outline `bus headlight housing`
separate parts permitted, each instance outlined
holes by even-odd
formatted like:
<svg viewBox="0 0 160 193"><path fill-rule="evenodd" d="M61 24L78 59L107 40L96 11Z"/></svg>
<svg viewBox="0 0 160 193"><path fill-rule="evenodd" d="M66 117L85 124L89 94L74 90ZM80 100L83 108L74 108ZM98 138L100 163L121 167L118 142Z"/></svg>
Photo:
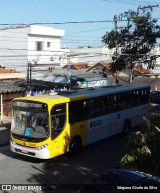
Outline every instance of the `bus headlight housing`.
<svg viewBox="0 0 160 193"><path fill-rule="evenodd" d="M16 145L16 144L11 138L10 142L11 144Z"/></svg>
<svg viewBox="0 0 160 193"><path fill-rule="evenodd" d="M47 147L48 145L49 144L45 144L39 147L37 147L37 150L41 150Z"/></svg>

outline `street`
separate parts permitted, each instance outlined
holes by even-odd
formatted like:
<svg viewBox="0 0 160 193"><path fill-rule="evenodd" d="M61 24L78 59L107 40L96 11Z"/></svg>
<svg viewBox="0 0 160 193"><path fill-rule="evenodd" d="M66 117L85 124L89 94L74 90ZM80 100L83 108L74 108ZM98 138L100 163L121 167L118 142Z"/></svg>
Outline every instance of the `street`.
<svg viewBox="0 0 160 193"><path fill-rule="evenodd" d="M127 149L127 140L125 136L121 135L118 135L102 141L91 145L83 149L78 154L71 157L65 155L49 160L39 160L18 155L11 152L9 145L4 147L0 147L0 185L6 184L21 185L27 184L28 185L40 185L45 184L45 189L42 188L42 191L30 191L33 192L53 192L51 188L55 187L54 192L58 192L61 193L66 191L76 193L80 187L83 183L110 168L118 166L120 158L126 153ZM17 190L11 192L30 192L28 191L21 191ZM10 191L6 190L1 192L8 193L12 191Z"/></svg>
<svg viewBox="0 0 160 193"><path fill-rule="evenodd" d="M77 193L82 184L86 182L91 179L97 175L102 173L108 169L119 166L119 162L122 156L127 153L127 137L121 134L115 136L96 143L84 148L74 156L70 157L68 155L64 155L48 160L43 160L35 159L19 155L14 153L10 151L10 146L8 145L0 148L0 186L2 189L2 185L13 185L13 191L6 190L0 191L3 193L8 193L12 192L19 193L38 192L42 193L55 192L62 193L66 192L73 193ZM159 112L160 108L156 105L153 105L150 110L150 112ZM30 192L26 189L29 185L34 187L30 187ZM37 185L39 190L35 190ZM19 190L14 189L19 186Z"/></svg>
<svg viewBox="0 0 160 193"><path fill-rule="evenodd" d="M156 180L160 175L160 144L159 140L160 128L159 122L160 108L160 7L159 1L122 1L118 0L72 1L61 0L55 1L30 1L6 0L1 2L0 57L0 193L78 193L84 184L111 169L123 166L129 169L134 168L141 170L138 178L132 170L130 175L124 176L125 169L117 178L117 170L115 176L108 175L102 179L104 188L100 187L100 191L111 191L112 185L116 187L115 191L126 192L130 189L134 191L141 189L145 191L146 189L159 191L159 184L145 176L141 178L143 171L157 175ZM95 186L86 190L97 192ZM123 157L122 165L119 163ZM85 147L81 147L88 144L92 144ZM154 184L156 188L150 188ZM59 155L65 152L67 154ZM112 137L104 138L113 135Z"/></svg>

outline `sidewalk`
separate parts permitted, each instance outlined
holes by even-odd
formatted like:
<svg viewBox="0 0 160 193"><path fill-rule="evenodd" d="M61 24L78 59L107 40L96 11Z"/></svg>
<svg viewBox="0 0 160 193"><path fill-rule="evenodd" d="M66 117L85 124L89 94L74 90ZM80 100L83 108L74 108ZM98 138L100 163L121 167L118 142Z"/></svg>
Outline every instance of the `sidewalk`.
<svg viewBox="0 0 160 193"><path fill-rule="evenodd" d="M3 124L4 125L0 126L0 146L4 146L9 144L10 140L10 135L11 121L11 117L3 117Z"/></svg>
<svg viewBox="0 0 160 193"><path fill-rule="evenodd" d="M3 119L3 125L1 126L6 127L9 129L10 129L11 122L12 118L10 117L9 117L4 116Z"/></svg>

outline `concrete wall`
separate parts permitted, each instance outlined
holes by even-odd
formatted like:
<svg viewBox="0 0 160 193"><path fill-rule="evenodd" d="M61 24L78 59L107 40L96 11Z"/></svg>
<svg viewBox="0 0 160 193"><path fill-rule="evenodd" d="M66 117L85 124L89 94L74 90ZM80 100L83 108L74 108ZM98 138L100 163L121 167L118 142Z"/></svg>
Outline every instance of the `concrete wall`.
<svg viewBox="0 0 160 193"><path fill-rule="evenodd" d="M93 64L93 65L97 63L98 62L110 62L112 59L113 51L108 49L109 48L79 48L75 49L71 49L71 62L74 63L84 63Z"/></svg>
<svg viewBox="0 0 160 193"><path fill-rule="evenodd" d="M17 70L23 70L24 66L27 62L27 34L28 28L19 28L21 27L15 28L16 27L12 27L8 28L2 29L0 31L0 65L10 69L15 69L16 66Z"/></svg>
<svg viewBox="0 0 160 193"><path fill-rule="evenodd" d="M26 74L24 73L3 73L1 74L0 72L0 80L9 79L17 79L22 78L22 79L26 78Z"/></svg>
<svg viewBox="0 0 160 193"><path fill-rule="evenodd" d="M18 97L22 97L26 95L25 91L19 91L21 92L17 92L7 93L3 94L3 115L7 117L11 117L12 115L12 108L11 104L12 106L12 101L13 99Z"/></svg>
<svg viewBox="0 0 160 193"><path fill-rule="evenodd" d="M14 27L16 26L3 29L0 29L0 64L1 66L5 66L7 68L14 69L18 71L25 72L27 71L27 62L33 60L33 61L45 64L45 63L49 64L50 63L56 63L59 61L60 45L61 39L64 35L64 30L60 30L50 27L31 25L32 26ZM42 41L44 42L44 46L43 51L36 51L36 41ZM47 42L51 43L51 47L47 47Z"/></svg>

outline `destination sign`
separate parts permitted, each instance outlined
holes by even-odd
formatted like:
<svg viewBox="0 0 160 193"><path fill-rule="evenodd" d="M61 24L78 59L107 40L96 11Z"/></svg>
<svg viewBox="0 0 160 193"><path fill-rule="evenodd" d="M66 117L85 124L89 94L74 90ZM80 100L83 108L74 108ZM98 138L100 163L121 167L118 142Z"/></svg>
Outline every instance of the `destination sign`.
<svg viewBox="0 0 160 193"><path fill-rule="evenodd" d="M26 108L42 109L46 109L47 111L47 104L41 103L30 101L13 101L12 104L13 107Z"/></svg>

